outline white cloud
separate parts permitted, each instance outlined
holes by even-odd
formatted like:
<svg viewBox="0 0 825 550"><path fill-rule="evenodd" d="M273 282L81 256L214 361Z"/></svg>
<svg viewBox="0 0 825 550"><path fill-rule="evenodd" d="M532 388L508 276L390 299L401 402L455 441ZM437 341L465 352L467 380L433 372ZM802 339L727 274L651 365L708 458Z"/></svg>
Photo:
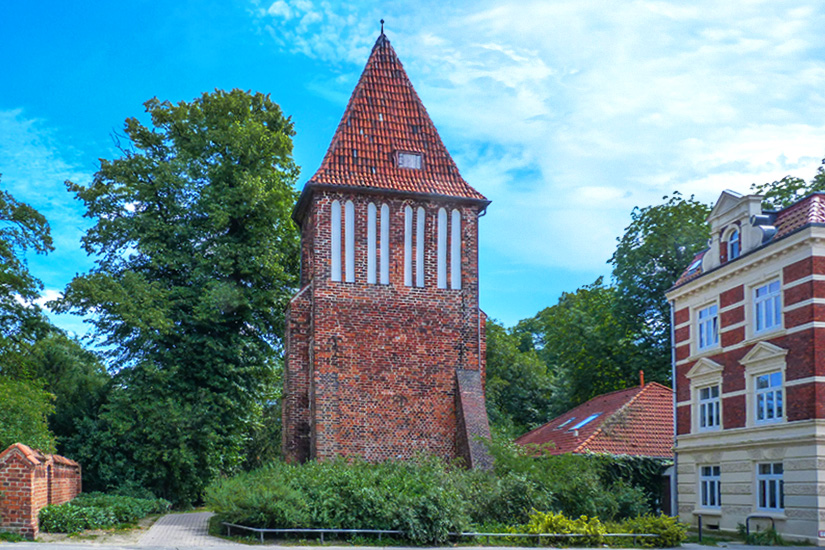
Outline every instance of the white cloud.
<svg viewBox="0 0 825 550"><path fill-rule="evenodd" d="M825 14L814 2L774 1L695 2L639 1L606 5L603 1L553 2L542 0L514 3L493 2L350 3L341 6L303 1L288 3L294 12L319 14L311 23L299 25L283 17L263 17L286 41L285 49L358 71L366 59L381 14L389 21L387 33L466 179L494 201L481 236L503 259L540 265L602 271L634 207L655 203L675 190L712 202L725 187L746 192L751 183L777 180L788 173L809 179L825 154L825 65L821 50ZM353 82L334 83L329 84L347 97Z"/></svg>

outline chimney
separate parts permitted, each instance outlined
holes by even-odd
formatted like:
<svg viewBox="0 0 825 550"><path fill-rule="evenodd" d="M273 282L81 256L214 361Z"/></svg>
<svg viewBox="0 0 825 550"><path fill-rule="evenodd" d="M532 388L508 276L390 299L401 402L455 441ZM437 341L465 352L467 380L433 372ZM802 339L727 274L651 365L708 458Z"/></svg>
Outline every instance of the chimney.
<svg viewBox="0 0 825 550"><path fill-rule="evenodd" d="M640 386L644 387L645 384L644 379L644 371L642 370L639 371L640 379Z"/></svg>

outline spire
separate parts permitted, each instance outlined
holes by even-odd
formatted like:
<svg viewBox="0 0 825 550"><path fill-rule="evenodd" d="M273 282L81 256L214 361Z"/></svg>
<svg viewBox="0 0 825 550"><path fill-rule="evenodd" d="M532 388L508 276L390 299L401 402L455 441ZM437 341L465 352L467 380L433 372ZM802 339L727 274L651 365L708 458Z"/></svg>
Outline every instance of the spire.
<svg viewBox="0 0 825 550"><path fill-rule="evenodd" d="M325 186L342 186L451 197L486 202L485 198L468 184L460 174L383 30L382 18L381 31L320 167L308 183L308 187Z"/></svg>

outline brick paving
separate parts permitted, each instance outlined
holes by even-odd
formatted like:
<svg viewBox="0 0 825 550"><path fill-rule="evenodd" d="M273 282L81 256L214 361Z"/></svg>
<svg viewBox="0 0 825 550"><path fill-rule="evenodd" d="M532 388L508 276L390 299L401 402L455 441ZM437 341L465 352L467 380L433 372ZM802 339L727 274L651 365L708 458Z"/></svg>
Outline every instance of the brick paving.
<svg viewBox="0 0 825 550"><path fill-rule="evenodd" d="M168 514L160 518L140 539L139 546L146 547L208 547L234 545L231 542L208 535L208 522L213 513L209 512L200 512L196 513L190 513Z"/></svg>

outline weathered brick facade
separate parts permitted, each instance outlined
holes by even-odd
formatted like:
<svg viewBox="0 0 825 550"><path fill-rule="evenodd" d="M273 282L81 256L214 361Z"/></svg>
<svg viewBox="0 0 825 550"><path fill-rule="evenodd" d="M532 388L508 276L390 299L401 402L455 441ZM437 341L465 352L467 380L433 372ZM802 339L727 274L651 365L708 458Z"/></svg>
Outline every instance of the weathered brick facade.
<svg viewBox="0 0 825 550"><path fill-rule="evenodd" d="M6 449L0 456L0 531L11 532L35 539L39 531L38 512L47 505L68 502L81 492L81 469L77 463L58 455L45 455L22 444L15 444Z"/></svg>
<svg viewBox="0 0 825 550"><path fill-rule="evenodd" d="M490 203L462 180L384 34L380 35L320 170L307 184L294 216L301 228L302 246L301 289L291 301L287 316L285 387L283 403L283 446L286 459L298 461L356 455L371 461L414 457L418 453L431 453L451 459L462 455L470 465L485 465L485 458L472 439L490 434L483 402L485 316L478 306L478 219ZM333 260L341 262L339 273L346 271L348 248L352 249L353 280L334 280ZM413 264L423 266L423 286L413 285L404 271ZM387 279L369 283L368 270L387 263ZM419 168L401 167L399 152L418 155ZM351 223L332 213L351 202ZM450 285L437 285L439 266L450 273ZM417 223L418 209L423 209L423 235L409 217L412 211ZM460 286L451 279L455 261L460 262ZM457 236L458 258L446 257ZM439 241L439 228L450 236ZM336 245L345 252L334 255ZM438 222L440 209L445 221Z"/></svg>

